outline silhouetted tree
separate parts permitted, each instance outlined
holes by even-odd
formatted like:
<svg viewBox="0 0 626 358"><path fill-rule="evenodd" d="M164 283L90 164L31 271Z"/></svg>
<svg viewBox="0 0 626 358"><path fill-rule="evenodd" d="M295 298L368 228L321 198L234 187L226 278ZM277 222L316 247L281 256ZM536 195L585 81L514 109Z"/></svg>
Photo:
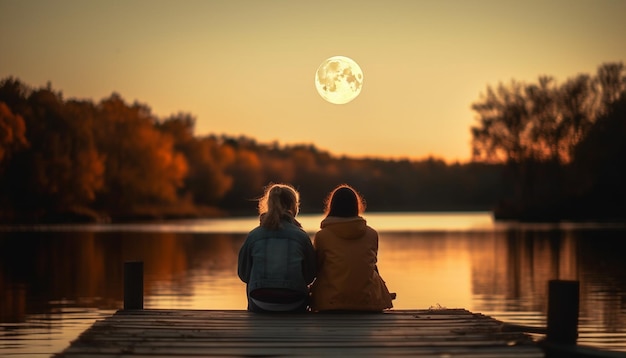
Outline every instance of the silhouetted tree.
<svg viewBox="0 0 626 358"><path fill-rule="evenodd" d="M576 185L592 186L608 184L610 180L606 177L583 175L588 181L572 181L569 177L574 173L570 167L582 168L580 163L571 164L575 156L582 158L579 147L584 142L590 143L587 137L606 124L598 123L600 116L619 117L615 106L622 98L626 84L623 65L619 62L600 65L595 77L579 75L558 86L551 77L539 77L539 84L523 85L515 81L508 87L501 85L495 91L488 85L487 92L472 107L477 114L478 125L472 127L474 160L507 163L506 177L512 178L516 191L501 203L501 214L517 218L554 220L559 218L580 216L584 210L571 202L583 190ZM595 144L582 145L591 153L602 147L599 142L591 141ZM613 136L594 134L610 141L617 141L621 133ZM609 154L612 161L619 161L613 154ZM576 214L574 207L578 207Z"/></svg>
<svg viewBox="0 0 626 358"><path fill-rule="evenodd" d="M472 109L478 113L479 126L472 127L473 142L472 140L474 158L490 161L510 161L519 162L527 156L529 150L528 146L529 142L526 137L528 124L531 121L522 83L513 81L508 88L501 83L495 90L488 86L486 94L482 95L481 101L472 104Z"/></svg>
<svg viewBox="0 0 626 358"><path fill-rule="evenodd" d="M611 96L613 102L609 103L604 114L600 116L595 124L588 134L575 148L574 157L568 188L573 199L571 203L579 212L583 212L585 218L602 219L626 219L626 213L626 151L626 91L622 90L620 97Z"/></svg>

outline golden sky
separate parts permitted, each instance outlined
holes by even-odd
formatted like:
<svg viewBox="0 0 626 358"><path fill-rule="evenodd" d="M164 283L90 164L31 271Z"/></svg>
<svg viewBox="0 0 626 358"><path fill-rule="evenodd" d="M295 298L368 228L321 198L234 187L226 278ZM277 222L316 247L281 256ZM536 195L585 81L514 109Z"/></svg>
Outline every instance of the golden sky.
<svg viewBox="0 0 626 358"><path fill-rule="evenodd" d="M245 135L262 143L313 144L336 155L420 159L430 155L448 160L468 161L470 154L470 129L475 120L470 106L488 86L513 80L535 82L539 75L553 75L560 82L581 73L594 74L600 63L626 61L626 1L622 0L511 0L407 1L191 0L176 1L144 0L0 0L0 79L11 75L34 87L44 86L48 81L67 98L100 100L117 91L128 103L138 101L151 107L154 114L160 117L183 111L196 116L196 135L210 134ZM314 83L316 69L324 59L337 55L349 56L360 65L365 78L358 98L344 105L329 104L318 95Z"/></svg>

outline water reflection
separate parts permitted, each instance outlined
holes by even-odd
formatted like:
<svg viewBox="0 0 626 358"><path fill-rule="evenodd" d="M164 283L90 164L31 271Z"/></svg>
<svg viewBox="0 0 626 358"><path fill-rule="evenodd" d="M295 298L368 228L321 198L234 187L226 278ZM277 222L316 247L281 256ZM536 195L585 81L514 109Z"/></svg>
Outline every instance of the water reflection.
<svg viewBox="0 0 626 358"><path fill-rule="evenodd" d="M493 237L489 244L480 248L474 246L471 251L476 253L472 262L474 295L483 295L485 302L477 302L476 309L480 310L501 311L543 311L547 297L547 282L552 279L577 279L576 252L576 246L571 232L555 231L515 231L511 230Z"/></svg>
<svg viewBox="0 0 626 358"><path fill-rule="evenodd" d="M225 280L237 278L236 285L240 285L236 273L237 254L245 234L186 234L161 232L157 233L61 232L15 232L0 240L0 289L5 298L0 305L0 321L5 322L22 322L27 314L47 312L57 302L72 302L78 306L116 309L121 307L123 296L123 262L138 260L144 262L146 307L233 308L232 297L225 298L223 302L193 300L193 305L162 301L170 295L174 299L198 296L195 291L204 291L204 284L223 286ZM227 292L232 292L234 287L228 287Z"/></svg>
<svg viewBox="0 0 626 358"><path fill-rule="evenodd" d="M379 269L390 290L397 292L397 298L394 302L394 307L400 309L437 307L458 308L471 308L471 254L468 249L469 245L468 237L454 233L427 232L425 233L382 233L379 251Z"/></svg>
<svg viewBox="0 0 626 358"><path fill-rule="evenodd" d="M143 230L72 230L8 231L0 232L0 339L0 353L53 353L62 349L96 319L122 307L123 262L138 260L145 262L145 308L245 309L245 288L236 275L237 253L245 237L245 231L236 233L215 232L150 230L144 225ZM485 223L472 224L468 218L454 230L391 230L383 229L380 234L379 268L390 289L398 294L394 307L401 309L437 307L464 308L515 323L545 325L547 282L555 278L579 280L581 289L581 308L580 343L626 351L626 266L620 244L626 237L624 229L606 228L510 227L506 228L476 229ZM386 227L374 223L382 218L378 216L369 221L376 227Z"/></svg>

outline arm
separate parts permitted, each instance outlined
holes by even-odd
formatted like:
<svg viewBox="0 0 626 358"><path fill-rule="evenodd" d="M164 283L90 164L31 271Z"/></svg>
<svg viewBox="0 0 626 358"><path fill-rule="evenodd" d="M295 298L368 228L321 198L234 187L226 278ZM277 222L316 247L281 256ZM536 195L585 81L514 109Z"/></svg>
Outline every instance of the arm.
<svg viewBox="0 0 626 358"><path fill-rule="evenodd" d="M379 271L377 265L378 245L379 240L377 231L373 229L372 228L374 238L372 248L374 255L374 268L375 272L379 274Z"/></svg>
<svg viewBox="0 0 626 358"><path fill-rule="evenodd" d="M319 237L319 232L315 234L314 238L313 245L315 252L315 254L316 266L318 270L323 266L324 257L323 254L324 251L322 241Z"/></svg>
<svg viewBox="0 0 626 358"><path fill-rule="evenodd" d="M243 282L248 283L249 281L252 264L252 259L250 253L248 242L248 238L244 243L239 252L238 261L238 276Z"/></svg>
<svg viewBox="0 0 626 358"><path fill-rule="evenodd" d="M315 279L317 271L316 258L315 250L308 235L304 243L304 249L303 274L306 282L309 284Z"/></svg>
<svg viewBox="0 0 626 358"><path fill-rule="evenodd" d="M373 252L374 256L374 263L376 266L377 262L377 257L378 253L379 241L378 232L372 228L370 227L371 232L373 233L372 236L373 240L372 241L372 246L371 248ZM376 267L377 273L378 271Z"/></svg>

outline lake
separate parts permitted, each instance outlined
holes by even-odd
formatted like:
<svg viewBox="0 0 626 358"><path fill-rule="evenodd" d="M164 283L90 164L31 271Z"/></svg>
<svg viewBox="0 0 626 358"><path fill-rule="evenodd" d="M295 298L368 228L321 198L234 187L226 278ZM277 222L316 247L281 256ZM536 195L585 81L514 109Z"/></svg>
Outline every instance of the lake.
<svg viewBox="0 0 626 358"><path fill-rule="evenodd" d="M626 225L588 223L530 224L494 222L489 212L473 213L366 213L365 217L370 225L379 231L379 269L390 290L398 294L393 306L398 309L462 308L492 316L505 322L535 326L546 326L548 281L553 279L578 280L580 284L579 344L626 352ZM32 227L0 227L0 355L16 357L48 356L61 351L96 320L105 318L123 306L123 262L139 260L144 262L144 308L227 309L246 309L245 286L237 277L237 253L248 231L258 224L257 217L240 218L191 220L144 224L108 224L56 225ZM312 238L323 217L319 215L300 215L299 219Z"/></svg>

